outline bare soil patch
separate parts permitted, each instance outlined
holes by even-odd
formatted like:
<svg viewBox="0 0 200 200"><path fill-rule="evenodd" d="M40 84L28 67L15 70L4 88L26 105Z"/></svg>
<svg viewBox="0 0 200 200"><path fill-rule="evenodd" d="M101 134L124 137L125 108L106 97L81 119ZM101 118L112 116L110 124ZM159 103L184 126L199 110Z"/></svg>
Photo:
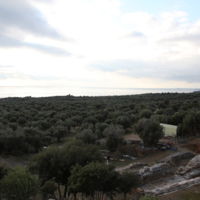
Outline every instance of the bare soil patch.
<svg viewBox="0 0 200 200"><path fill-rule="evenodd" d="M200 153L200 139L198 138L197 138L192 141L186 144L181 146L183 148L187 148L187 149L196 153Z"/></svg>

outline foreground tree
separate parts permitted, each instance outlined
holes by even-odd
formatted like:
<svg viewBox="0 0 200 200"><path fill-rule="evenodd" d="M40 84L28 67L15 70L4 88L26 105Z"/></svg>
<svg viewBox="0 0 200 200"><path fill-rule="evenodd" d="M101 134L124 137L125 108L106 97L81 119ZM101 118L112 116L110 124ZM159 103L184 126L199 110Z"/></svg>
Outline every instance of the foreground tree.
<svg viewBox="0 0 200 200"><path fill-rule="evenodd" d="M146 119L144 118L140 120L139 121L135 126L135 131L144 142L144 144L149 146L153 145L159 141L163 136L164 135L163 128L164 127L160 126L159 122L150 119Z"/></svg>
<svg viewBox="0 0 200 200"><path fill-rule="evenodd" d="M13 171L9 172L0 182L1 190L0 190L2 197L7 199L8 200L17 200L15 199L25 200L30 197L35 195L38 193L39 185L38 177L35 175L30 174L26 168L24 168L16 167Z"/></svg>
<svg viewBox="0 0 200 200"><path fill-rule="evenodd" d="M56 198L54 193L57 189L57 186L54 181L50 180L46 182L45 183L40 189L40 191L41 191L43 195L43 199Z"/></svg>
<svg viewBox="0 0 200 200"><path fill-rule="evenodd" d="M97 147L93 145L87 145L82 142L78 140L72 142L68 142L63 148L49 148L44 150L32 158L29 167L30 165L30 170L38 174L42 181L43 182L45 182L49 180L54 180L58 185L58 189L61 199L61 194L60 187L61 185L65 186L63 197L67 197L66 196L68 181L69 176L70 178L71 172L71 168L77 164L81 165L79 166L84 166L89 163L93 161L103 162L103 158L102 154L98 151Z"/></svg>
<svg viewBox="0 0 200 200"><path fill-rule="evenodd" d="M186 134L189 136L196 135L197 137L200 133L200 111L195 111L193 110L191 111L187 114L186 115L184 119L183 120L183 129L184 129Z"/></svg>
<svg viewBox="0 0 200 200"><path fill-rule="evenodd" d="M128 173L130 172L124 172L126 173L122 173L120 176L119 180L119 184L118 188L120 192L124 194L124 199L126 199L126 197L127 193L131 191L131 190L136 188L139 184L139 176L136 174L132 172Z"/></svg>
<svg viewBox="0 0 200 200"><path fill-rule="evenodd" d="M85 195L85 196L89 196L96 199L102 199L105 194L106 194L112 198L113 194L113 193L117 191L119 173L114 170L114 166L110 165L107 165L103 163L95 163L93 162L83 167L79 166L81 165L77 165L73 168L71 172L71 176L69 178L68 191L74 194L74 199L76 199L76 195L77 193L81 193Z"/></svg>

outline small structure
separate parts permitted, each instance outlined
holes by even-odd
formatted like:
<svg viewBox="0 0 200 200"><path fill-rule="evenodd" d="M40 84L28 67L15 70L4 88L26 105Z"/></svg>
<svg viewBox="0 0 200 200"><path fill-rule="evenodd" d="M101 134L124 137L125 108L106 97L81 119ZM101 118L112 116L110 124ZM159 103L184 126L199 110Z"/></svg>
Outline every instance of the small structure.
<svg viewBox="0 0 200 200"><path fill-rule="evenodd" d="M160 123L161 126L163 126L164 135L167 136L176 137L177 135L177 126L173 125Z"/></svg>

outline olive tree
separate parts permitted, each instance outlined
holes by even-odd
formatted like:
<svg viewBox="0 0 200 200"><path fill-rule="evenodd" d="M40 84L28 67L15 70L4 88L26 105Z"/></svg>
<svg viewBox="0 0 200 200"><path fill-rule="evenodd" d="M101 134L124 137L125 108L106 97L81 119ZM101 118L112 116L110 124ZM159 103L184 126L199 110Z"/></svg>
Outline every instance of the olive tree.
<svg viewBox="0 0 200 200"><path fill-rule="evenodd" d="M122 126L118 125L115 125L111 124L110 126L105 129L103 133L106 137L107 138L106 145L108 149L112 152L116 151L116 150L118 147L123 145L125 141L123 137L123 135L125 132L125 131Z"/></svg>
<svg viewBox="0 0 200 200"><path fill-rule="evenodd" d="M54 180L57 184L60 197L61 199L61 194L60 187L62 184L65 188L63 195L63 197L66 197L67 188L68 184L68 178L70 177L71 173L71 168L77 164L81 165L79 166L84 166L90 162L95 161L103 162L103 158L102 154L98 151L97 147L93 145L88 145L78 140L66 143L66 145L61 148L53 147L51 147L42 151L38 154L32 157L31 161L29 165L30 170L38 174L42 182L45 182L49 180Z"/></svg>
<svg viewBox="0 0 200 200"><path fill-rule="evenodd" d="M39 185L38 177L37 176L30 173L26 168L17 167L12 171L11 171L5 176L3 178L0 182L1 190L0 190L2 197L7 199L8 200L17 200L15 199L25 200L30 197L35 195L38 193Z"/></svg>
<svg viewBox="0 0 200 200"><path fill-rule="evenodd" d="M89 144L95 144L96 139L97 141L97 136L95 135L91 129L86 129L82 131L77 134L76 139L79 139L83 141L84 143Z"/></svg>
<svg viewBox="0 0 200 200"><path fill-rule="evenodd" d="M73 193L75 199L76 199L76 195L77 193L81 193L87 196L89 196L96 199L103 199L104 194L110 195L117 191L119 173L114 170L114 166L103 163L96 162L96 163L92 162L82 167L79 165L77 165L73 168L71 172L71 176L69 178L68 191L72 193Z"/></svg>
<svg viewBox="0 0 200 200"><path fill-rule="evenodd" d="M159 122L149 119L144 118L140 120L139 120L137 124L135 126L135 131L144 142L144 144L149 146L153 145L159 141L163 136L164 135L163 128L159 123Z"/></svg>
<svg viewBox="0 0 200 200"><path fill-rule="evenodd" d="M184 119L183 120L183 127L186 133L187 134L191 136L192 135L196 135L196 136L200 134L200 122L199 124L200 116L200 111L199 111L191 110L193 111L189 111L188 115L187 113Z"/></svg>
<svg viewBox="0 0 200 200"><path fill-rule="evenodd" d="M126 197L127 193L131 191L131 189L135 189L139 184L139 178L138 174L131 172L125 172L121 174L119 178L119 184L118 188L120 192L124 194L124 199L126 199Z"/></svg>

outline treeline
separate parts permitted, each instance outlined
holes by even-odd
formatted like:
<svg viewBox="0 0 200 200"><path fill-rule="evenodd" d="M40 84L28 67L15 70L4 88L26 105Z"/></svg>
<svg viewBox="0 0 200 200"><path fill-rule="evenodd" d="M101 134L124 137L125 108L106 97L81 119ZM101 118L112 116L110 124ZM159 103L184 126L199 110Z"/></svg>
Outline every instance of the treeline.
<svg viewBox="0 0 200 200"><path fill-rule="evenodd" d="M117 138L108 131L115 127L120 133L128 132L140 119L145 118L161 123L166 123L178 126L178 136L192 136L200 133L200 93L189 93L185 94L171 93L163 93L161 94L150 94L136 95L116 96L94 97L75 97L70 95L66 96L49 97L41 98L8 98L0 99L0 153L5 153L17 155L21 153L37 153L43 146L47 146L51 143L53 138L59 141L63 136L77 132L77 138L81 139L87 143L93 143L98 139L104 137Z"/></svg>

